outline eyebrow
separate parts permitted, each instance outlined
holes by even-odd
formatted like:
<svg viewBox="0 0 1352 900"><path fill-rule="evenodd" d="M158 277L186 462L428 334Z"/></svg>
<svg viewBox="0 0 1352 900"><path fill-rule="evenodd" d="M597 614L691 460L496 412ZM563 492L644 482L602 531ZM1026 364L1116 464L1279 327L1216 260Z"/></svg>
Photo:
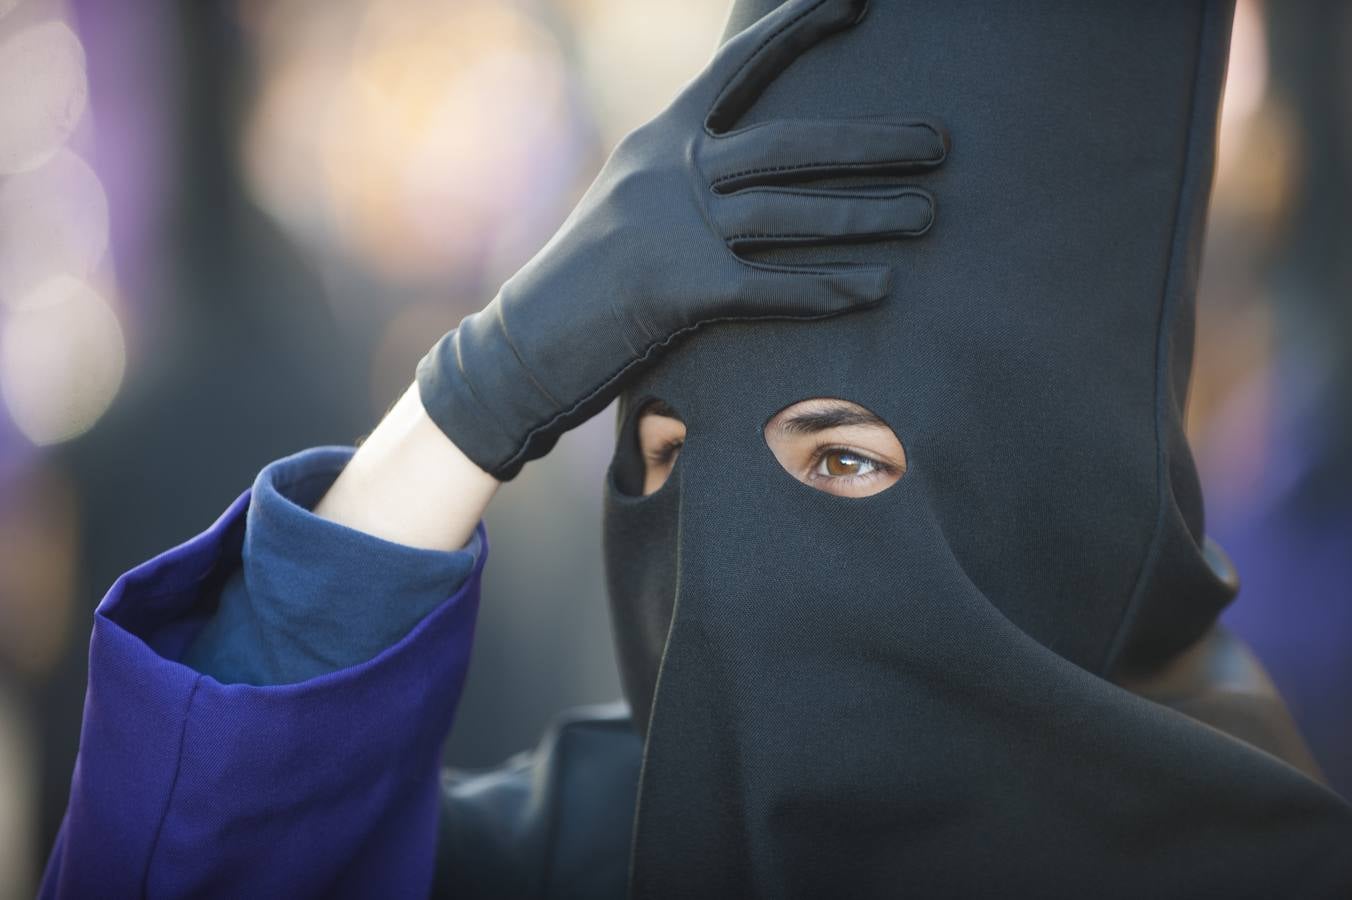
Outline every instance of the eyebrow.
<svg viewBox="0 0 1352 900"><path fill-rule="evenodd" d="M641 410L639 416L641 418L651 415L663 416L681 421L680 415L671 407L663 401L654 399L645 404Z"/></svg>
<svg viewBox="0 0 1352 900"><path fill-rule="evenodd" d="M860 426L875 426L888 427L884 421L868 410L842 405L797 413L777 423L777 431L794 434L810 434L841 427Z"/></svg>

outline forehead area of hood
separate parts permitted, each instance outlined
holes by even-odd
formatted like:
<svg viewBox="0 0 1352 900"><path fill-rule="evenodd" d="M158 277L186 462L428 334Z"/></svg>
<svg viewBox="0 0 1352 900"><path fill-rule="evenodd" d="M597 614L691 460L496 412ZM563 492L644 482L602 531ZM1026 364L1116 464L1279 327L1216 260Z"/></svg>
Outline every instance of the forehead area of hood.
<svg viewBox="0 0 1352 900"><path fill-rule="evenodd" d="M1096 674L1153 666L1197 639L1233 595L1233 585L1215 576L1204 554L1202 499L1181 424L1191 356L1194 296L1228 35L1217 5L1160 3L1068 6L956 2L934 9L902 2L874 2L861 25L802 56L771 87L739 125L784 118L907 114L942 122L953 143L944 167L903 179L933 193L937 220L924 238L847 248L781 251L791 261L882 260L894 268L892 293L875 308L825 321L714 325L671 349L626 398L660 397L682 412L693 443L742 441L747 454L766 453L759 430L770 415L799 399L840 396L880 414L906 445L909 472L967 576L1003 614L1039 642ZM738 492L719 479L745 479L730 454L683 491L707 489L728 498ZM770 0L735 3L728 30L733 32L778 5Z"/></svg>

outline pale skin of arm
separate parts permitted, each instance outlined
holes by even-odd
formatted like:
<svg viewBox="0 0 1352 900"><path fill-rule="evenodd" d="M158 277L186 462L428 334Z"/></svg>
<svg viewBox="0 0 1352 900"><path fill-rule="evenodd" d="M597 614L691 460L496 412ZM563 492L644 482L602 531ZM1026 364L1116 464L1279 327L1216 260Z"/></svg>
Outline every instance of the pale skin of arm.
<svg viewBox="0 0 1352 900"><path fill-rule="evenodd" d="M408 389L362 445L313 511L319 516L388 541L423 549L449 551L465 546L501 483L472 463L426 415L414 383ZM854 406L829 399L800 402L780 413L767 426L766 441L789 473L810 486L843 496L866 496L893 484L905 470L905 453L892 432L884 424L865 421L834 427L798 428L784 427L797 416ZM685 435L685 424L671 416L645 413L640 419L639 435L645 468L644 494L653 492L667 479ZM876 464L881 466L874 475L854 476Z"/></svg>
<svg viewBox="0 0 1352 900"><path fill-rule="evenodd" d="M470 538L501 483L472 463L426 414L419 398L417 385L413 383L363 443L313 511L322 517L391 542L422 549L448 551L462 548Z"/></svg>

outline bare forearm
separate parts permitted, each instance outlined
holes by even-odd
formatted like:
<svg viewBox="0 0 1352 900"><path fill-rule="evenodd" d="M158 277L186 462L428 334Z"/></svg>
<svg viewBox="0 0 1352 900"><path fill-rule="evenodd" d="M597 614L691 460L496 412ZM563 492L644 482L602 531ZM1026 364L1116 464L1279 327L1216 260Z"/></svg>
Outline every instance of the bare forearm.
<svg viewBox="0 0 1352 900"><path fill-rule="evenodd" d="M466 544L500 483L469 460L426 415L413 384L361 446L314 511L317 515L388 541L425 549L454 550Z"/></svg>

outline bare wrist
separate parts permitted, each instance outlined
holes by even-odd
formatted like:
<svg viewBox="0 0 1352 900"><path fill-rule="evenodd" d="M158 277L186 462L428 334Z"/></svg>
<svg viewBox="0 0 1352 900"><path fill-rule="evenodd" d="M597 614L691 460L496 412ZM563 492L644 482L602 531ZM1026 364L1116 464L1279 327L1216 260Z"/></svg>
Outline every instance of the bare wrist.
<svg viewBox="0 0 1352 900"><path fill-rule="evenodd" d="M317 515L386 540L425 549L452 550L465 545L500 483L469 460L425 414L415 385L410 387L365 441L314 510Z"/></svg>

